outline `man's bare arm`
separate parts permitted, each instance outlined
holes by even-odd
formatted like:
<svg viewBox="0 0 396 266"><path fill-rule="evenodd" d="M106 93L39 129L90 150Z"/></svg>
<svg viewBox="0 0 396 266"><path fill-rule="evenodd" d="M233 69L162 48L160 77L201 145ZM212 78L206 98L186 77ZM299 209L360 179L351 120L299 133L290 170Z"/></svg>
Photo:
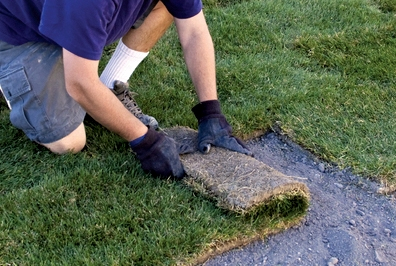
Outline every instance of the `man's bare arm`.
<svg viewBox="0 0 396 266"><path fill-rule="evenodd" d="M183 50L186 63L200 102L217 99L217 94L214 49L212 39L202 11L193 17L188 19L179 19L175 18L175 22Z"/></svg>
<svg viewBox="0 0 396 266"><path fill-rule="evenodd" d="M213 43L202 11L193 17L188 19L175 19L180 41L182 45L186 63L197 93L200 103L193 107L192 109L198 121L198 146L200 151L207 154L210 150L211 145L221 147L252 156L252 153L243 142L231 134L232 129L221 110L220 104L217 99L217 92L215 68L215 60Z"/></svg>
<svg viewBox="0 0 396 266"><path fill-rule="evenodd" d="M116 133L126 140L130 141L144 135L147 131L147 127L141 123L138 119L129 112L116 97L100 80L98 74L98 67L99 61L89 60L75 55L63 48L63 55L65 74L66 89L73 99L74 99L97 121L111 131Z"/></svg>

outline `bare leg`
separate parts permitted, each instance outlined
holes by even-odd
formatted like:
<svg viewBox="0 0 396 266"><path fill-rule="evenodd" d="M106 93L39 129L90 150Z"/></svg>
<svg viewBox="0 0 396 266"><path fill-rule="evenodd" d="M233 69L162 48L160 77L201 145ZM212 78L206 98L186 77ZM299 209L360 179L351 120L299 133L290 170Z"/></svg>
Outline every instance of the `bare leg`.
<svg viewBox="0 0 396 266"><path fill-rule="evenodd" d="M105 68L101 74L100 79L108 88L112 89L116 80L124 82L128 81L135 70L148 54L149 50L154 46L163 35L172 23L173 19L162 2L158 2L154 8L150 12L138 29L133 28L129 30L119 43L114 53Z"/></svg>
<svg viewBox="0 0 396 266"><path fill-rule="evenodd" d="M86 141L86 137L84 124L82 122L75 130L68 135L61 139L57 141L50 143L38 143L40 144L47 148L54 153L60 154L64 154L70 152L72 153L76 153L80 151L84 148Z"/></svg>
<svg viewBox="0 0 396 266"><path fill-rule="evenodd" d="M136 51L144 52L148 52L158 41L163 35L169 27L173 21L173 18L167 10L162 2L158 2L158 3L144 21L142 25L136 29L131 29L122 39L123 43L129 48Z"/></svg>
<svg viewBox="0 0 396 266"><path fill-rule="evenodd" d="M137 109L136 103L129 91L127 83L136 68L148 54L151 49L163 35L169 27L173 21L173 17L171 16L162 2L158 2L143 21L139 27L130 29L118 44L114 53L105 68L101 74L100 79L104 85L111 89L115 88L115 82L124 84L127 86L119 86L118 89L113 91L129 111L137 117L146 125L155 129L158 127L158 123L155 118L141 113L140 115L136 113Z"/></svg>

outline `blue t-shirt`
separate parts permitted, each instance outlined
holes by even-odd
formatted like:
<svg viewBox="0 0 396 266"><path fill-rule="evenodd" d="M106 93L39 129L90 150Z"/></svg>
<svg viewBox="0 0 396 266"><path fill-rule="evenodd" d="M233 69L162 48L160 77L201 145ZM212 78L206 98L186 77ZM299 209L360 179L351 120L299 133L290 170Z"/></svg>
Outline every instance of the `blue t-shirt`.
<svg viewBox="0 0 396 266"><path fill-rule="evenodd" d="M0 0L0 40L15 45L19 45L32 41L54 43L81 57L93 60L99 60L105 46L119 39L131 28L134 23L149 7L151 0L17 0ZM202 0L162 0L170 13L177 18L189 18L199 13L202 8Z"/></svg>

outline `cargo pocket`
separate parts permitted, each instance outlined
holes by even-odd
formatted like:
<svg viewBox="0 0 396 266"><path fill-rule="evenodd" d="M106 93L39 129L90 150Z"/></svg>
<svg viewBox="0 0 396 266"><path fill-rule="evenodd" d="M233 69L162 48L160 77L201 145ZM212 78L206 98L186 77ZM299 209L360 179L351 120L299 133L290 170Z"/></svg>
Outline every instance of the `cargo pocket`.
<svg viewBox="0 0 396 266"><path fill-rule="evenodd" d="M26 132L34 131L34 129L27 119L25 115L25 111L28 98L24 97L31 89L31 88L26 75L23 67L17 67L19 68L10 69L0 72L0 85L3 95L6 99L9 106L11 110L10 115L10 120L13 125L18 128Z"/></svg>

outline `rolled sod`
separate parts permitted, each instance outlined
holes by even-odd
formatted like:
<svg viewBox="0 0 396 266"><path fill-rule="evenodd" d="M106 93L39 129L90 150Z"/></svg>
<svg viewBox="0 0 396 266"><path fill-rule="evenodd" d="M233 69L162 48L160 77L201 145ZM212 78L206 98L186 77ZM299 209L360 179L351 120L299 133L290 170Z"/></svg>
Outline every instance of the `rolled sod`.
<svg viewBox="0 0 396 266"><path fill-rule="evenodd" d="M287 176L252 157L217 147L211 147L210 151L207 155L199 152L197 146L197 131L184 127L174 127L164 131L180 145L188 146L192 152L187 154L180 155L187 177L183 180L186 184L198 192L214 200L219 207L235 212L243 214L262 211L270 208L277 212L293 212L299 212L306 209L309 204L309 190L305 184L300 182L294 177Z"/></svg>

